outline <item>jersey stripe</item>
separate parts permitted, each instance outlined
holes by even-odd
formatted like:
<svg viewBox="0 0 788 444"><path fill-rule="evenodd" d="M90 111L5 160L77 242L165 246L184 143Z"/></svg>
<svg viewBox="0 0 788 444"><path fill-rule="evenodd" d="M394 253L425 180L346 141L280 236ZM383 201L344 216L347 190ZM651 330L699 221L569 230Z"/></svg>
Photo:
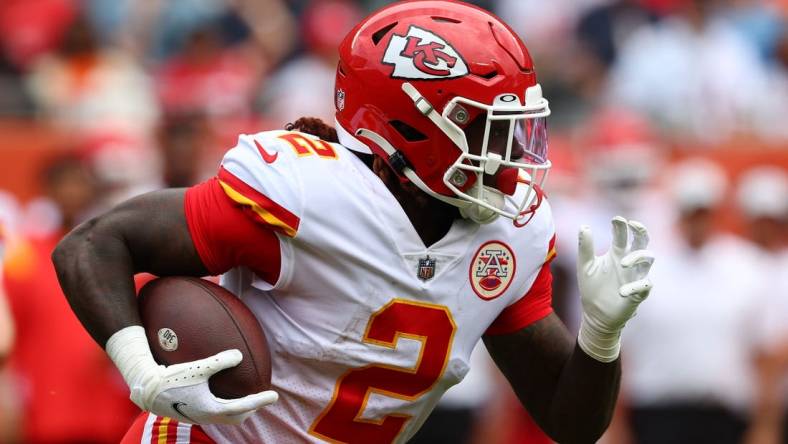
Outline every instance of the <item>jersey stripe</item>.
<svg viewBox="0 0 788 444"><path fill-rule="evenodd" d="M295 237L300 221L298 217L286 209L262 194L239 179L223 168L221 168L218 175L219 181L225 193L234 201L242 205L249 207L255 215L259 218L261 222L290 237Z"/></svg>
<svg viewBox="0 0 788 444"><path fill-rule="evenodd" d="M168 440L167 441L168 435L168 431L171 418L167 417L160 418L157 430L154 431L157 444L167 444Z"/></svg>
<svg viewBox="0 0 788 444"><path fill-rule="evenodd" d="M171 420L168 424L167 427L166 440L166 444L176 444L179 425L179 422L175 420Z"/></svg>
<svg viewBox="0 0 788 444"><path fill-rule="evenodd" d="M190 438L192 425L187 423L178 423L177 428L177 436L175 444L190 444Z"/></svg>
<svg viewBox="0 0 788 444"><path fill-rule="evenodd" d="M549 262L553 260L555 257L557 253L555 245L556 241L556 235L553 235L549 243L548 250L548 252L545 259L545 262Z"/></svg>
<svg viewBox="0 0 788 444"><path fill-rule="evenodd" d="M154 423L157 419L157 416L153 414L148 414L143 430L142 436L140 442L142 444L146 444L151 443L152 432Z"/></svg>

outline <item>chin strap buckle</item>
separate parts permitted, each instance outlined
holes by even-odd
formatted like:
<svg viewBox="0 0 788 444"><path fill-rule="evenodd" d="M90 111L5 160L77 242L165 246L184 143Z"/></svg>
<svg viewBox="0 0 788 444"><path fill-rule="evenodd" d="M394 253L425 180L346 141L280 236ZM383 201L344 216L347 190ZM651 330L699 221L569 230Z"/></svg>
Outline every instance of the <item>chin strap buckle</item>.
<svg viewBox="0 0 788 444"><path fill-rule="evenodd" d="M407 160L404 156L400 151L396 151L389 155L388 160L389 165L399 174L401 174L405 168L410 168L411 166Z"/></svg>

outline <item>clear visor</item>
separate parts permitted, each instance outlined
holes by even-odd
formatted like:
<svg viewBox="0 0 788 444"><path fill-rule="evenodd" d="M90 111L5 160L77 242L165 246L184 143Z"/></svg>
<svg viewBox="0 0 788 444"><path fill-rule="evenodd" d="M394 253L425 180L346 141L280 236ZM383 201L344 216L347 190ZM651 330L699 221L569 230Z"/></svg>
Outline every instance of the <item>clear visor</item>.
<svg viewBox="0 0 788 444"><path fill-rule="evenodd" d="M548 151L547 117L550 113L547 101L541 97L541 88L526 91L526 104L522 104L515 94L501 94L491 106L460 97L455 98L442 117L462 133L460 147L463 152L445 176L444 182L459 196L491 211L518 220L536 209L532 204L536 196L537 188L543 184L550 166ZM466 180L471 174L477 176L471 188L470 182ZM518 183L527 187L518 193ZM469 116L475 116L469 123Z"/></svg>
<svg viewBox="0 0 788 444"><path fill-rule="evenodd" d="M489 120L490 127L487 139L486 153L492 153L499 154L503 159L518 163L542 165L547 162L548 147L547 128L547 117L523 118L513 119L507 116L505 120ZM479 147L469 146L469 151L474 154L482 154L485 148L483 143ZM511 141L511 149L507 146Z"/></svg>
<svg viewBox="0 0 788 444"><path fill-rule="evenodd" d="M545 165L548 157L547 117L550 113L547 102L539 96L538 102L530 106L520 104L516 95L506 93L496 98L494 105L486 105L460 97L454 99L444 114L444 118L450 121L455 127L463 132L466 146L461 148L471 159L479 155L481 161L490 154L498 155L504 163L513 162L520 164L516 166ZM477 116L468 122L469 116Z"/></svg>
<svg viewBox="0 0 788 444"><path fill-rule="evenodd" d="M526 168L536 166L542 166L548 164L548 144L547 117L541 113L532 113L520 111L500 111L488 108L480 110L472 121L461 129L466 146L462 147L464 163L472 170L493 176L502 167ZM458 109L461 116L475 105L468 103L454 105L454 115ZM452 119L451 112L448 119Z"/></svg>

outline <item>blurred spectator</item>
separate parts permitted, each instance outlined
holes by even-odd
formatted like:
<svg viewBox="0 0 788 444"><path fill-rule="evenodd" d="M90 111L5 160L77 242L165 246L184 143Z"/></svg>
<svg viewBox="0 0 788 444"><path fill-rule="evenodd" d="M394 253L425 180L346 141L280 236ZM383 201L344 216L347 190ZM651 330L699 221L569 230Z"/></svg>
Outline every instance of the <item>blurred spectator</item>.
<svg viewBox="0 0 788 444"><path fill-rule="evenodd" d="M616 61L620 45L626 41L634 30L655 20L655 16L636 1L632 0L616 0L611 2L604 3L590 9L584 14L580 16L576 29L576 34L579 44L585 51L580 54L587 54L600 74L594 78L604 78L609 67ZM603 86L596 81L593 86Z"/></svg>
<svg viewBox="0 0 788 444"><path fill-rule="evenodd" d="M5 0L0 3L0 29L4 30L0 36L0 40L5 58L17 69L24 71L41 56L54 50L60 44L64 32L73 21L76 14L76 3L71 0L39 0L35 1L21 0Z"/></svg>
<svg viewBox="0 0 788 444"><path fill-rule="evenodd" d="M363 16L359 8L349 1L341 0L311 1L302 18L301 28L307 52L283 66L268 82L264 95L262 109L277 128L304 116L317 117L326 122L332 123L334 119L334 83L338 58L337 48L342 39Z"/></svg>
<svg viewBox="0 0 788 444"><path fill-rule="evenodd" d="M21 71L8 60L5 53L0 48L0 116L20 116L29 117L33 115L33 102L25 87Z"/></svg>
<svg viewBox="0 0 788 444"><path fill-rule="evenodd" d="M551 117L551 128L567 127L582 119L589 111L605 78L606 70L595 57L590 45L578 44L576 33L579 21L584 14L591 9L612 3L615 0L555 0L548 2L536 0L499 0L494 3L496 13L518 33L526 45L535 63L540 83L549 99L553 113Z"/></svg>
<svg viewBox="0 0 788 444"><path fill-rule="evenodd" d="M161 163L160 154L155 147L143 142L139 139L119 133L97 133L83 139L81 153L102 190L101 199L98 203L105 207L116 205L122 201L135 196L161 187Z"/></svg>
<svg viewBox="0 0 788 444"><path fill-rule="evenodd" d="M616 103L622 103L646 114L671 132L672 137L687 137L706 142L721 142L737 135L748 135L753 133L759 113L759 103L769 94L766 67L756 48L737 31L730 22L720 16L721 0L686 0L682 4L678 14L664 19L656 24L640 27L624 45L609 77L609 97Z"/></svg>
<svg viewBox="0 0 788 444"><path fill-rule="evenodd" d="M37 106L44 116L66 127L87 132L107 132L112 130L144 137L149 136L160 113L147 76L132 58L122 52L101 46L84 16L78 16L67 31L57 51L40 59L34 66L29 78L29 86Z"/></svg>
<svg viewBox="0 0 788 444"><path fill-rule="evenodd" d="M254 94L260 81L261 71L259 60L245 53L242 46L230 47L225 46L221 32L216 23L210 23L192 32L185 43L181 52L164 63L156 76L158 92L164 109L168 114L181 113L204 113L210 115L250 114Z"/></svg>
<svg viewBox="0 0 788 444"><path fill-rule="evenodd" d="M747 233L767 259L764 263L774 263L773 259L785 253L786 229L788 225L788 175L784 169L774 166L760 166L749 170L739 178L739 185L737 191L738 205L747 223Z"/></svg>
<svg viewBox="0 0 788 444"><path fill-rule="evenodd" d="M664 238L670 218L670 209L663 192L658 186L656 179L664 168L664 148L660 139L647 120L634 111L622 108L599 109L576 130L572 143L560 152L551 145L551 158L555 157L559 162L570 154L577 165L569 174L573 180L573 187L554 188L552 172L547 187L556 225L556 235L559 253L552 267L555 274L553 301L557 312L573 332L579 326L580 298L576 283L577 235L580 222L597 229L594 236L600 240L598 245L607 245L612 239L608 227L613 216L618 215L645 223L655 244Z"/></svg>
<svg viewBox="0 0 788 444"><path fill-rule="evenodd" d="M3 31L0 35L0 116L16 116L31 117L34 112L33 100L24 84L24 73L42 55L54 49L61 40L63 32L73 19L75 13L73 2L66 0L40 0L32 2L23 0L5 0L0 3L0 27Z"/></svg>
<svg viewBox="0 0 788 444"><path fill-rule="evenodd" d="M780 16L778 8L775 2L768 0L728 0L728 9L725 14L745 39L749 40L751 45L757 49L759 55L765 59L771 59L775 50L775 45L783 32L785 25L785 18Z"/></svg>
<svg viewBox="0 0 788 444"><path fill-rule="evenodd" d="M637 219L654 208L643 209L643 200L653 188L654 180L663 167L663 147L648 121L636 112L621 108L604 108L598 110L592 118L587 121L577 134L577 143L582 145L581 154L585 167L583 173L589 181L593 190L599 193L600 201L593 204L606 205L604 212L608 214L614 213ZM652 223L648 223L650 232L658 228Z"/></svg>
<svg viewBox="0 0 788 444"><path fill-rule="evenodd" d="M82 220L95 200L97 191L94 183L80 160L71 157L57 160L47 170L43 178L47 194L60 211L62 223L58 231L42 238L24 238L8 254L5 269L5 283L11 309L17 328L17 333L9 363L21 415L19 427L22 442L40 443L117 443L137 412L127 397L127 390L116 370L98 345L94 343L68 308L67 302L60 291L50 257L52 250L63 233Z"/></svg>
<svg viewBox="0 0 788 444"><path fill-rule="evenodd" d="M783 17L782 32L775 43L774 58L769 67L767 87L769 94L759 98L757 105L760 112L756 123L759 135L768 141L785 143L788 139L788 125L784 125L786 115L788 115L788 15Z"/></svg>
<svg viewBox="0 0 788 444"><path fill-rule="evenodd" d="M664 259L654 264L652 271L655 288L646 306L631 320L624 341L623 397L628 403L629 422L634 441L641 444L740 443L746 427L753 396L753 363L758 346L764 291L755 269L755 253L744 241L720 234L715 227L715 221L726 194L727 179L719 167L707 160L690 159L672 168L667 175L674 201L679 211L676 240L672 243L652 243L658 258ZM621 436L611 442L626 442Z"/></svg>
<svg viewBox="0 0 788 444"><path fill-rule="evenodd" d="M788 273L788 252L785 241L788 230L788 173L783 169L771 166L761 166L749 170L740 178L737 191L738 203L746 221L748 234L757 247L759 255L757 267L761 280L768 283L769 296L763 299L765 304L761 309L761 322L764 326L762 342L757 359L757 382L752 425L748 431L747 444L775 444L781 442L780 435L785 439L785 410L788 403L788 386L784 385L788 376Z"/></svg>
<svg viewBox="0 0 788 444"><path fill-rule="evenodd" d="M188 187L197 183L205 178L202 170L204 145L211 140L205 119L198 115L184 115L182 116L171 116L162 126L159 137L163 163L163 186L170 188ZM211 165L212 170L215 165Z"/></svg>
<svg viewBox="0 0 788 444"><path fill-rule="evenodd" d="M275 66L284 58L289 55L294 46L298 31L296 20L288 9L290 2L285 2L281 0L234 0L238 15L242 18L249 28L255 43L260 51L255 57L263 59L267 66Z"/></svg>
<svg viewBox="0 0 788 444"><path fill-rule="evenodd" d="M85 0L83 4L88 18L102 41L134 50L137 55L160 59L171 56L179 51L184 45L187 39L195 30L222 19L231 10L226 0L198 0L152 1L116 0L109 2L102 0Z"/></svg>
<svg viewBox="0 0 788 444"><path fill-rule="evenodd" d="M495 12L518 33L526 44L532 56L544 55L549 57L549 53L557 49L555 43L571 35L581 15L593 7L612 3L615 0L555 0L546 4L537 0L498 0L495 4Z"/></svg>

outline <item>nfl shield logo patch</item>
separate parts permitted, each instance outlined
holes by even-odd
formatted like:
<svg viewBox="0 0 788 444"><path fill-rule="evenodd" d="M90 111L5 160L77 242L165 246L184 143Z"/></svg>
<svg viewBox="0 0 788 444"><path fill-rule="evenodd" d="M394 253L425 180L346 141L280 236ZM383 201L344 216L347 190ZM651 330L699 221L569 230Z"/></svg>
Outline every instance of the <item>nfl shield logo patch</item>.
<svg viewBox="0 0 788 444"><path fill-rule="evenodd" d="M419 258L417 277L423 281L426 281L434 277L435 271L436 260L428 256L425 258Z"/></svg>

